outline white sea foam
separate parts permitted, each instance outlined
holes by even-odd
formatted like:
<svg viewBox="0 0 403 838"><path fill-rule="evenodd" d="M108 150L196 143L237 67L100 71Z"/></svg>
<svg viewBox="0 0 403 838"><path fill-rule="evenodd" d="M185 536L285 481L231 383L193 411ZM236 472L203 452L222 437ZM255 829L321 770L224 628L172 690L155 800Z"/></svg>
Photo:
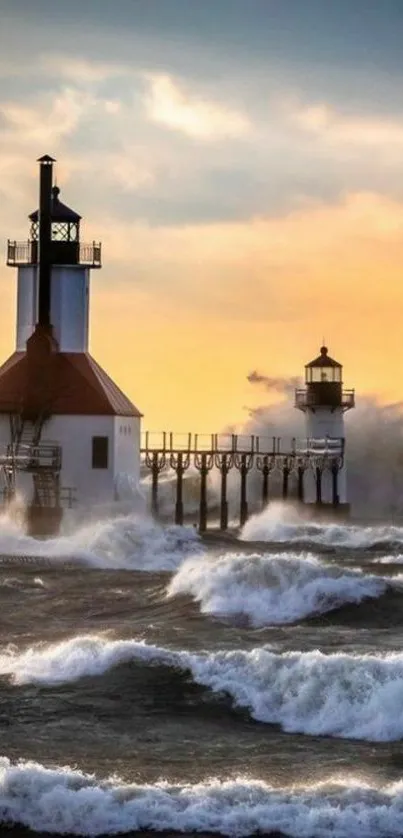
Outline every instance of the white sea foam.
<svg viewBox="0 0 403 838"><path fill-rule="evenodd" d="M126 569L151 571L175 569L186 556L202 551L200 538L193 527L168 526L162 527L149 518L131 515L95 522L79 528L73 533L43 540L34 539L28 536L13 522L5 518L0 523L0 555L44 558L50 561L77 561L95 568Z"/></svg>
<svg viewBox="0 0 403 838"><path fill-rule="evenodd" d="M194 654L184 651L172 651L134 640L114 641L95 636L84 636L48 646L42 645L20 652L13 647L0 653L0 674L10 677L16 685L32 683L51 687L76 680L86 675L99 676L118 665L130 661L141 662L146 665L160 664L190 671L195 682L217 692L224 692L231 696L235 706L246 708L257 721L280 725L285 731L375 741L393 741L403 738L403 653L395 653L382 656L341 654L325 655L317 651L305 653L297 652L278 654L266 647L244 650Z"/></svg>
<svg viewBox="0 0 403 838"><path fill-rule="evenodd" d="M258 833L268 834L276 830L293 838L394 838L402 835L403 782L377 787L353 778L331 778L325 782L313 785L276 788L264 782L243 777L224 781L213 779L199 784L173 785L163 781L152 784L125 783L115 778L103 780L69 768L47 768L35 762L12 763L4 756L0 761L0 822L21 824L35 831L84 836L110 835L140 830L187 832L210 832L238 838Z"/></svg>
<svg viewBox="0 0 403 838"><path fill-rule="evenodd" d="M226 553L222 555L186 559L179 567L168 586L168 595L189 594L200 604L202 612L219 616L246 617L253 626L270 625L293 622L308 616L325 612L347 603L357 603L368 597L377 597L386 591L387 583L380 577L325 564L313 556L305 554L250 555Z"/></svg>
<svg viewBox="0 0 403 838"><path fill-rule="evenodd" d="M336 523L321 523L310 521L293 506L279 502L271 503L263 512L252 516L243 527L240 536L241 540L248 541L259 541L275 543L295 542L326 547L343 547L351 549L367 549L373 546L392 543L403 544L403 528L390 525L364 527L355 525L347 525Z"/></svg>
<svg viewBox="0 0 403 838"><path fill-rule="evenodd" d="M158 663L173 666L178 665L178 653L147 644L143 641L128 640L110 641L98 636L80 636L57 644L45 645L39 644L19 654L13 645L0 651L0 675L10 675L16 685L31 683L47 686L56 686L63 683L75 681L86 676L99 676L115 666L132 661L143 661L147 663Z"/></svg>
<svg viewBox="0 0 403 838"><path fill-rule="evenodd" d="M12 589L24 591L31 594L33 589L40 590L46 588L47 586L43 580L39 577L24 579L11 576L0 579L0 589Z"/></svg>

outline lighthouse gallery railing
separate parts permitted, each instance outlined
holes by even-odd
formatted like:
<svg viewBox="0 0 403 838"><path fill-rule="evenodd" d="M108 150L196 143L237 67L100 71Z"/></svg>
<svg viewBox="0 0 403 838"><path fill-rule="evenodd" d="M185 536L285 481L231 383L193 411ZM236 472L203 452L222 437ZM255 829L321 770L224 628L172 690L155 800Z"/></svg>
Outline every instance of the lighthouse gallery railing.
<svg viewBox="0 0 403 838"><path fill-rule="evenodd" d="M13 267L35 265L38 261L38 242L35 240L17 241L13 240L8 240L7 245L7 265ZM74 251L74 264L91 267L101 267L101 243L94 242L90 243L80 243L71 242L63 243L57 242L58 246L65 244L69 248L68 255L66 249L66 264L69 264L72 251Z"/></svg>
<svg viewBox="0 0 403 838"><path fill-rule="evenodd" d="M310 392L308 389L300 389L295 392L295 407L304 410L321 406L318 402L318 394ZM341 407L343 411L351 409L355 406L355 392L352 388L348 390L343 390L334 397L334 402L330 400L330 408Z"/></svg>

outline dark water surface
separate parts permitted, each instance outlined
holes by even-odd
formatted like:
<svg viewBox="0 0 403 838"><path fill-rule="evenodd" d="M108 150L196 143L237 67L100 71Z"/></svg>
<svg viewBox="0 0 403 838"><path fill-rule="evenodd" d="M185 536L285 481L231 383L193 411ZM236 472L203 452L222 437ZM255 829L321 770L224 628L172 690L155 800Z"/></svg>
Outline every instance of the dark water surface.
<svg viewBox="0 0 403 838"><path fill-rule="evenodd" d="M403 565L403 529L300 529L276 544L269 530L267 543L242 542L215 536L199 544L193 531L160 530L151 525L143 531L129 518L85 538L59 539L41 548L43 555L23 561L9 554L35 555L32 542L6 533L0 567L0 722L1 730L0 811L3 833L21 835L30 827L38 834L92 835L145 832L251 835L259 832L297 836L403 836Z"/></svg>

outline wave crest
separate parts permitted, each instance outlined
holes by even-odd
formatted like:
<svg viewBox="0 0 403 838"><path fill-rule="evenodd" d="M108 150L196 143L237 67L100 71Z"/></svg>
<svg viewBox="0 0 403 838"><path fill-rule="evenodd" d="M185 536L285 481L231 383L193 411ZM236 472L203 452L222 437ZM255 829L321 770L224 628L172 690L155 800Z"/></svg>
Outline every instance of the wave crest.
<svg viewBox="0 0 403 838"><path fill-rule="evenodd" d="M184 561L176 572L168 587L168 596L172 597L179 594L188 594L201 604L202 613L212 614L219 617L245 617L254 627L290 623L317 614L324 613L348 603L358 603L368 597L379 597L388 589L384 579L371 575L365 575L360 571L327 565L310 555L295 555L285 554L271 555L226 553L218 556L204 556L196 560L191 558Z"/></svg>
<svg viewBox="0 0 403 838"><path fill-rule="evenodd" d="M133 640L110 640L95 636L84 636L48 646L37 646L20 653L15 649L4 650L0 657L0 675L11 677L15 684L33 683L51 687L90 675L99 677L114 667L134 661L141 662L145 665L160 664L191 672L194 681L216 693L223 692L230 696L235 706L247 709L256 720L281 726L284 731L375 741L393 741L403 738L403 653L396 653L383 656L339 654L325 655L318 651L308 652L273 653L268 647L259 647L249 651L240 650L193 654L186 651L175 651Z"/></svg>

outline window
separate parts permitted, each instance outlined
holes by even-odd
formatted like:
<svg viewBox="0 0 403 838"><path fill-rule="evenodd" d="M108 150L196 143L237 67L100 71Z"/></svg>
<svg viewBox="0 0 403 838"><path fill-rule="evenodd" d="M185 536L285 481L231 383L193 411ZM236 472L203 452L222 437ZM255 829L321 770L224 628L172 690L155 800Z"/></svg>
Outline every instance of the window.
<svg viewBox="0 0 403 838"><path fill-rule="evenodd" d="M100 436L93 436L92 439L92 469L108 469L108 437Z"/></svg>
<svg viewBox="0 0 403 838"><path fill-rule="evenodd" d="M307 367L306 374L306 383L333 382L341 383L341 368L337 367L329 367L320 366L316 367Z"/></svg>

